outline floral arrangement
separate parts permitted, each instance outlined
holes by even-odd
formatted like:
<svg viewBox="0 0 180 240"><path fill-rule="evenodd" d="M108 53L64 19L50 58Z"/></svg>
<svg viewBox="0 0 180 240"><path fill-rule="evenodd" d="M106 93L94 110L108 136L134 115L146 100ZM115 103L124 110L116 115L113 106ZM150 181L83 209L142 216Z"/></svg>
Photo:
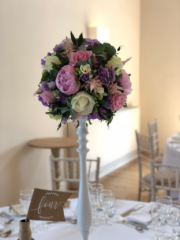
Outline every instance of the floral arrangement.
<svg viewBox="0 0 180 240"><path fill-rule="evenodd" d="M90 124L93 119L105 120L109 126L116 111L126 106L127 95L132 92L129 76L126 72L123 67L130 58L123 62L117 55L120 50L120 47L116 50L113 46L108 43L101 43L97 40L87 38L83 39L82 33L77 40L71 31L71 38L66 38L59 44L54 47L52 53L48 52L46 57L41 60L41 64L43 68L42 77L35 95L38 94L38 98L42 103L45 106L49 108L47 113L49 117L60 121L57 129L61 128L61 124L66 124L68 119L72 119L78 127L78 120L81 116L88 115L87 119Z"/></svg>

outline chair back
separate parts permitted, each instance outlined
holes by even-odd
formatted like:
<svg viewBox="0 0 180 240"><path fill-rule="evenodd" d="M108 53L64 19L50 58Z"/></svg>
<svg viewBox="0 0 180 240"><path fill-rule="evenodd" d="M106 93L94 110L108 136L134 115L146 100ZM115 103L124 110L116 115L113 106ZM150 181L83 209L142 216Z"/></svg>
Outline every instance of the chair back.
<svg viewBox="0 0 180 240"><path fill-rule="evenodd" d="M155 197L151 200L155 201L156 194L156 190L162 189L161 190L180 192L179 184L180 180L180 166L171 165L163 164L158 164L153 162L152 164L153 166L152 171L152 178L153 176L157 179L154 179L154 187L150 190L155 192L154 193L153 195ZM156 170L156 169L158 169L157 173ZM158 178L158 182L157 180Z"/></svg>
<svg viewBox="0 0 180 240"><path fill-rule="evenodd" d="M79 171L80 159L76 158L54 158L52 155L50 158L51 173L52 189L55 190L59 190L59 186L60 182L75 183L79 183ZM98 159L88 159L86 160L87 168L87 178L89 183L98 183L99 179L100 159L101 158L96 158Z"/></svg>
<svg viewBox="0 0 180 240"><path fill-rule="evenodd" d="M148 126L149 132L149 136L153 138L153 147L155 156L158 157L160 153L159 150L159 140L158 131L157 120L155 119L154 121L149 123Z"/></svg>

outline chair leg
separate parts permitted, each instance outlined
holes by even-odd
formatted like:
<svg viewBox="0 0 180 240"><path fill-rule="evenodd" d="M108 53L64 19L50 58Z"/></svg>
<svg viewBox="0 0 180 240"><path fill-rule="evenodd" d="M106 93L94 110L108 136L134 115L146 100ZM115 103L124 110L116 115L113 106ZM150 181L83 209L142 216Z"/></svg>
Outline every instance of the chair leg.
<svg viewBox="0 0 180 240"><path fill-rule="evenodd" d="M141 185L139 184L138 199L138 201L140 201L141 193Z"/></svg>
<svg viewBox="0 0 180 240"><path fill-rule="evenodd" d="M152 201L151 200L151 191L149 191L149 198L148 202Z"/></svg>

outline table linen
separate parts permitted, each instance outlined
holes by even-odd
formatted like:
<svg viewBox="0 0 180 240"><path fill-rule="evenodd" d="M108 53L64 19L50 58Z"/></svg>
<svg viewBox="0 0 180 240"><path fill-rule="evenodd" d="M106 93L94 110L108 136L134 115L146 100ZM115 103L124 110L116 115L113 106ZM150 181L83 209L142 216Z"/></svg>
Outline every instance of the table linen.
<svg viewBox="0 0 180 240"><path fill-rule="evenodd" d="M137 231L132 227L127 226L122 224L116 223L120 214L128 210L138 204L140 202L121 200L117 200L117 210L115 215L112 220L113 224L110 226L105 226L91 227L89 236L89 240L111 240L109 239L118 240L152 240L154 236L153 226L151 225L148 226L150 230L145 230L143 234ZM48 239L57 240L61 239L66 240L82 240L78 225L76 224L72 224L69 222L60 222L54 223L49 225L49 229L42 230L37 233L33 234L33 238L37 240L50 240ZM15 229L13 233L6 240L17 240L18 238L19 222L19 218L15 217L15 220L10 224L6 225L6 229ZM3 207L5 208L0 208L0 212L3 211L7 211L8 207Z"/></svg>

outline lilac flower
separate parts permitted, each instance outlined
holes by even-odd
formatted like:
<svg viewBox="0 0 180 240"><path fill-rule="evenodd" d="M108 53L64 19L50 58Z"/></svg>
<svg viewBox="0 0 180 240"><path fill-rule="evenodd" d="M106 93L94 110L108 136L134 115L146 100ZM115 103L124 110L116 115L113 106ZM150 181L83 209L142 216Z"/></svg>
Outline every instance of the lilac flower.
<svg viewBox="0 0 180 240"><path fill-rule="evenodd" d="M92 50L92 49L95 44L99 43L100 42L96 39L85 38L87 39L85 39L85 43L88 47L88 50Z"/></svg>
<svg viewBox="0 0 180 240"><path fill-rule="evenodd" d="M48 82L48 86L51 90L52 89L56 87L56 85L55 81L50 81L52 82Z"/></svg>
<svg viewBox="0 0 180 240"><path fill-rule="evenodd" d="M44 106L49 107L49 104L45 103L40 95L39 94L38 99Z"/></svg>
<svg viewBox="0 0 180 240"><path fill-rule="evenodd" d="M110 81L111 83L115 81L115 71L111 68L108 69L109 73Z"/></svg>
<svg viewBox="0 0 180 240"><path fill-rule="evenodd" d="M85 82L89 81L89 74L81 74L80 76L82 81Z"/></svg>
<svg viewBox="0 0 180 240"><path fill-rule="evenodd" d="M89 114L88 118L93 120L96 119L101 120L103 119L99 116L98 112L99 110L103 116L106 117L106 115L102 113L105 113L106 111L104 109L100 108L99 107L98 111L94 112L96 113L93 113Z"/></svg>
<svg viewBox="0 0 180 240"><path fill-rule="evenodd" d="M48 82L47 81L43 81L41 82L41 86L43 90L44 91L45 91L49 89L48 84Z"/></svg>
<svg viewBox="0 0 180 240"><path fill-rule="evenodd" d="M48 51L47 56L51 56L51 53L49 52Z"/></svg>
<svg viewBox="0 0 180 240"><path fill-rule="evenodd" d="M67 117L62 117L61 119L61 123L64 124L68 123L67 122Z"/></svg>
<svg viewBox="0 0 180 240"><path fill-rule="evenodd" d="M100 66L98 72L98 74L96 74L100 77L98 79L106 86L107 86L112 82L110 81L109 80L109 72L107 68L102 68L104 67Z"/></svg>
<svg viewBox="0 0 180 240"><path fill-rule="evenodd" d="M41 65L44 66L46 62L44 59L41 59Z"/></svg>
<svg viewBox="0 0 180 240"><path fill-rule="evenodd" d="M53 49L54 52L57 52L61 50L63 45L62 41L60 44L56 45Z"/></svg>
<svg viewBox="0 0 180 240"><path fill-rule="evenodd" d="M106 107L107 109L111 109L112 103L112 95L109 95L105 97L104 96L104 100L107 102Z"/></svg>
<svg viewBox="0 0 180 240"><path fill-rule="evenodd" d="M65 100L73 95L67 95L63 93L62 93L57 97L58 99L59 102L60 100L63 104L67 104Z"/></svg>

